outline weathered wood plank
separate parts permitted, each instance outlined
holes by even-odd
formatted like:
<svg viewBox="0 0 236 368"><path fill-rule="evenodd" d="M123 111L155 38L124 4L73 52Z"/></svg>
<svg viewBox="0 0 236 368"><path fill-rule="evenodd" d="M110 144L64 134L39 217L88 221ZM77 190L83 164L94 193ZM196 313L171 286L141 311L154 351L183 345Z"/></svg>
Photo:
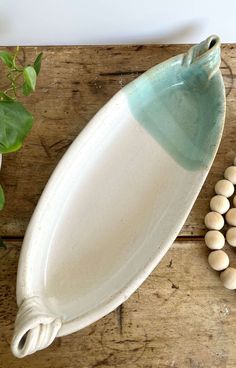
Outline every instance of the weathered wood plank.
<svg viewBox="0 0 236 368"><path fill-rule="evenodd" d="M1 264L0 275L0 368L25 368L29 367L38 368L96 368L112 368L116 367L127 368L220 368L235 368L236 364L235 336L236 316L236 303L235 292L226 290L222 286L217 273L209 269L207 262L207 256L208 252L201 239L193 241L180 241L176 242L157 268L146 281L122 307L91 326L74 334L57 339L52 346L47 349L21 360L14 358L11 354L9 346L13 329L13 323L16 311L15 298L15 282L17 262L21 243L16 241L7 242L7 250L0 249ZM236 266L236 254L231 250L232 265Z"/></svg>
<svg viewBox="0 0 236 368"><path fill-rule="evenodd" d="M25 48L25 59L31 61L39 50L44 52L43 66L36 93L27 101L27 105L34 115L36 121L33 129L25 144L24 149L19 152L4 157L1 179L6 192L7 204L0 217L0 235L23 236L30 217L41 193L53 169L69 145L94 114L113 94L131 80L150 67L170 57L186 50L186 45L163 46L153 45L147 46L71 47L63 47ZM211 172L191 213L180 235L203 235L204 229L202 220L207 209L213 186L217 179L221 177L225 166L231 163L233 157L236 153L236 127L235 123L236 113L235 101L236 95L236 85L234 76L236 75L236 47L232 45L223 46L222 55L222 70L227 92L227 111L226 126L221 146ZM6 83L3 77L0 83L1 87Z"/></svg>

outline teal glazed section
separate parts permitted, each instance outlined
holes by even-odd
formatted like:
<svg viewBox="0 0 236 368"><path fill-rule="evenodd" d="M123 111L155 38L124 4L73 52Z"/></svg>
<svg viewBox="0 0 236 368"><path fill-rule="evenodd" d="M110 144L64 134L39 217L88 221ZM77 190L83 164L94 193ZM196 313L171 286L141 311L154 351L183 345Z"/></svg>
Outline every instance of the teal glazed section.
<svg viewBox="0 0 236 368"><path fill-rule="evenodd" d="M135 118L181 166L188 170L196 170L208 167L214 156L220 140L224 124L225 106L225 90L221 74L219 70L220 60L220 42L218 37L211 36L200 44L192 47L186 54L182 54L168 60L152 68L124 88L130 110Z"/></svg>

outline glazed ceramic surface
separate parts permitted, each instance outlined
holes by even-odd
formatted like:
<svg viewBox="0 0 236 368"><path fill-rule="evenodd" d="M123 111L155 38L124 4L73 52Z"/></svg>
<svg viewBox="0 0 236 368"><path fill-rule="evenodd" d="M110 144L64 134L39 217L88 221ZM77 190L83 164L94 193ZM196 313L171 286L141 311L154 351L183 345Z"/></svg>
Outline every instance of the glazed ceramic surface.
<svg viewBox="0 0 236 368"><path fill-rule="evenodd" d="M225 110L225 96L222 78L219 71L220 57L220 41L215 35L186 52L152 68L120 91L99 111L71 146L58 165L44 191L28 227L20 257L17 282L17 301L19 308L11 350L19 358L48 346L56 336L62 336L76 331L90 324L111 311L128 298L150 273L162 258L181 229L206 177L217 150L222 133Z"/></svg>

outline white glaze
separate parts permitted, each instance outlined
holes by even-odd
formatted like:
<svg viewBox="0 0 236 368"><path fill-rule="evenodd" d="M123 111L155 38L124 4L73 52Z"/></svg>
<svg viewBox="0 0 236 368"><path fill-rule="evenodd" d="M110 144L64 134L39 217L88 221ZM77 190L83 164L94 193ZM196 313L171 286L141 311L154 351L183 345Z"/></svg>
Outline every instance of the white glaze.
<svg viewBox="0 0 236 368"><path fill-rule="evenodd" d="M61 319L52 314L45 306L40 298L36 297L32 297L25 300L21 305L18 312L17 317L15 324L15 332L12 343L12 351L16 357L21 358L38 350L44 349L52 343L61 327L62 323ZM30 339L26 337L29 332L30 336ZM21 342L25 339L24 343Z"/></svg>

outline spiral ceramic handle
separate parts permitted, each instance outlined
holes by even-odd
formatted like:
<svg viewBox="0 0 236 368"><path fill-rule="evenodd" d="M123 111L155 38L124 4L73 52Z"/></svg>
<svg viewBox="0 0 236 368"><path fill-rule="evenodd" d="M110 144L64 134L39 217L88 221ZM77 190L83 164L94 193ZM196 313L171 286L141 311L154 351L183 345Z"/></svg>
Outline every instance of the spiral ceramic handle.
<svg viewBox="0 0 236 368"><path fill-rule="evenodd" d="M11 347L13 353L16 357L21 358L47 347L52 343L61 327L62 323L60 318L56 317L49 312L41 302L40 298L36 297L33 297L28 299L24 300L19 309L16 320L15 325L15 329L12 342Z"/></svg>
<svg viewBox="0 0 236 368"><path fill-rule="evenodd" d="M191 73L196 73L197 78L201 77L203 71L203 76L205 79L206 75L208 80L212 78L214 74L218 71L220 64L221 60L220 51L220 39L218 36L212 35L205 40L201 42L201 43L190 48L184 56L183 59L183 65L191 68Z"/></svg>

